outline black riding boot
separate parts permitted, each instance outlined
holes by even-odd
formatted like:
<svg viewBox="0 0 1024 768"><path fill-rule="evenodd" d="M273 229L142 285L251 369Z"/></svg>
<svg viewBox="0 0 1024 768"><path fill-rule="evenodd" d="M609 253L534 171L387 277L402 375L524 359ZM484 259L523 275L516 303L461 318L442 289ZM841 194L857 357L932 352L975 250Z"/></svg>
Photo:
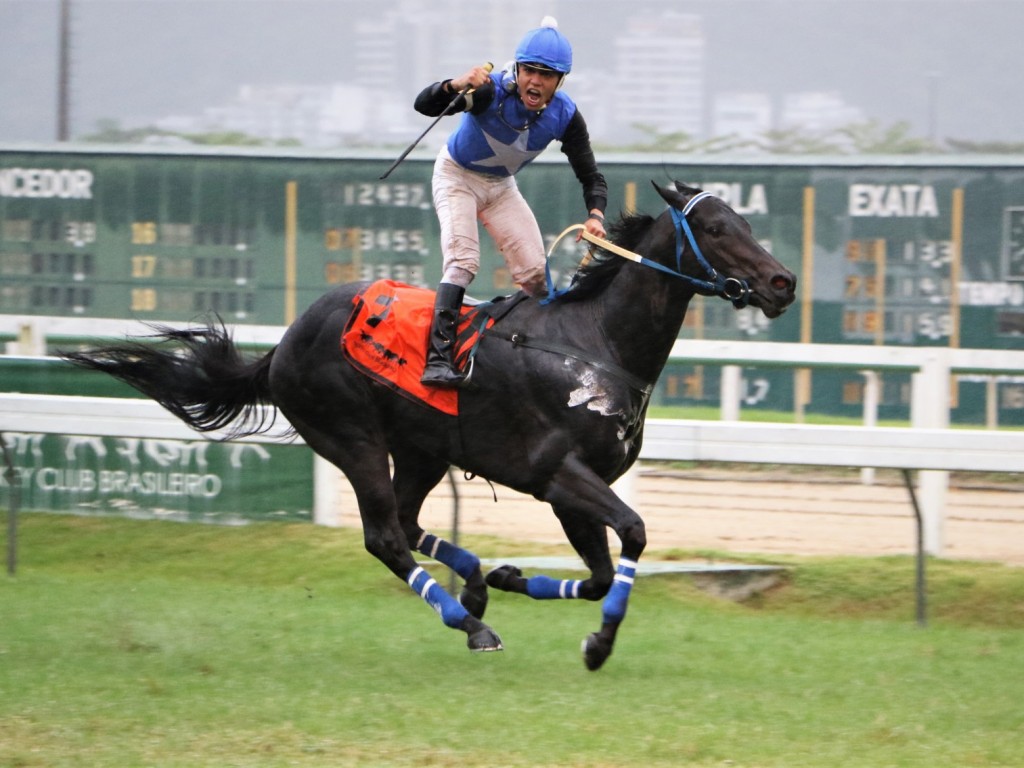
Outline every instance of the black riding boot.
<svg viewBox="0 0 1024 768"><path fill-rule="evenodd" d="M455 367L454 360L456 329L465 291L463 287L450 283L441 283L437 289L426 359L426 366L420 383L428 386L443 388L458 388L467 377Z"/></svg>

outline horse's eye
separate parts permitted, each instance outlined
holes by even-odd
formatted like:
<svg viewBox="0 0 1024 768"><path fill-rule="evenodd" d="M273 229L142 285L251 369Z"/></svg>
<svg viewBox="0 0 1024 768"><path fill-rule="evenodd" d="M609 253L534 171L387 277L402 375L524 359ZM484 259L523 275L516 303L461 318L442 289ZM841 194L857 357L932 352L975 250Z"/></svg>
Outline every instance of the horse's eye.
<svg viewBox="0 0 1024 768"><path fill-rule="evenodd" d="M713 237L718 237L721 233L721 228L716 225L711 225L706 230L707 234Z"/></svg>

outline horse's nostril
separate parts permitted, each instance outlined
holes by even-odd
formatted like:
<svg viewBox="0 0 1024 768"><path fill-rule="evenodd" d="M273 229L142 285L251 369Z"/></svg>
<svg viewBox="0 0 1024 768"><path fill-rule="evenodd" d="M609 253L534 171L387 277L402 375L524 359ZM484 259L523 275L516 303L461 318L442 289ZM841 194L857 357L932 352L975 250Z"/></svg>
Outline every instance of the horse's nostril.
<svg viewBox="0 0 1024 768"><path fill-rule="evenodd" d="M781 274L773 277L771 281L772 287L777 290L785 290L791 287L792 281L787 277Z"/></svg>

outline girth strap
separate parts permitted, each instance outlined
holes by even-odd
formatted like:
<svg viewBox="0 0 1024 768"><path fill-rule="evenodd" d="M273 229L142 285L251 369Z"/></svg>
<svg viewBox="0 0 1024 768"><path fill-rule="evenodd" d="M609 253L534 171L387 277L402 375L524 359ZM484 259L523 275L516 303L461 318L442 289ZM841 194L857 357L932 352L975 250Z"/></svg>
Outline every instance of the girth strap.
<svg viewBox="0 0 1024 768"><path fill-rule="evenodd" d="M521 346L566 356L580 361L614 376L644 395L649 395L652 390L652 385L646 382L615 363L593 359L588 352L559 342L546 339L534 339L519 331L506 331L492 328L485 332L487 336L496 336L512 343L513 347Z"/></svg>

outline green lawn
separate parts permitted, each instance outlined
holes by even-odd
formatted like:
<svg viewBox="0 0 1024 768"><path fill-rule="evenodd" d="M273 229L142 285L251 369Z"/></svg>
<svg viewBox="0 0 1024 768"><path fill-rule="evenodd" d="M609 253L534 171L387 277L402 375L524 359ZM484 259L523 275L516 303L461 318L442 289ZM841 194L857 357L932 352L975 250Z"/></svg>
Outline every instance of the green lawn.
<svg viewBox="0 0 1024 768"><path fill-rule="evenodd" d="M1024 766L1024 571L1000 566L939 561L929 564L932 624L923 630L913 624L913 559L786 559L790 582L743 606L720 602L696 590L684 576L641 577L614 655L599 673L586 672L578 643L600 623L598 604L536 601L494 593L487 617L507 645L504 654L473 655L412 592L363 551L360 532L293 524L260 524L234 528L23 513L18 575L0 578L0 766L75 766L615 766ZM525 545L486 539L469 540L484 557L523 552Z"/></svg>

